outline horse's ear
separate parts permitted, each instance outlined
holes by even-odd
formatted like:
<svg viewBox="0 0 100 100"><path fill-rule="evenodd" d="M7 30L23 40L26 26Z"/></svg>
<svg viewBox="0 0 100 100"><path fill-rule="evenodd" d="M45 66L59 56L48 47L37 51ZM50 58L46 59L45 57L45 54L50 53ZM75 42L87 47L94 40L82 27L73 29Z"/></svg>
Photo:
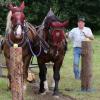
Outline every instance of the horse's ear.
<svg viewBox="0 0 100 100"><path fill-rule="evenodd" d="M14 7L12 6L14 5L10 4L8 5L8 9L12 11Z"/></svg>
<svg viewBox="0 0 100 100"><path fill-rule="evenodd" d="M20 9L23 10L24 10L25 6L25 5L24 1L23 1L20 6Z"/></svg>
<svg viewBox="0 0 100 100"><path fill-rule="evenodd" d="M65 27L66 28L67 28L69 24L69 20L65 21L63 23Z"/></svg>

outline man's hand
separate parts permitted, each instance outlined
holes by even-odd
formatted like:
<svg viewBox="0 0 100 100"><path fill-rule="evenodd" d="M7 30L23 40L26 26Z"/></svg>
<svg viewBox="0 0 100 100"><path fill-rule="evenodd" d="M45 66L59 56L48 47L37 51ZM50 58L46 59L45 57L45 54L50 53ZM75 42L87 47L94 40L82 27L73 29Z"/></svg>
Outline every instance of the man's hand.
<svg viewBox="0 0 100 100"><path fill-rule="evenodd" d="M69 33L67 31L66 36L67 39L69 34Z"/></svg>
<svg viewBox="0 0 100 100"><path fill-rule="evenodd" d="M94 40L94 36L93 35L91 36L87 36L83 31L84 36L89 39L92 40Z"/></svg>

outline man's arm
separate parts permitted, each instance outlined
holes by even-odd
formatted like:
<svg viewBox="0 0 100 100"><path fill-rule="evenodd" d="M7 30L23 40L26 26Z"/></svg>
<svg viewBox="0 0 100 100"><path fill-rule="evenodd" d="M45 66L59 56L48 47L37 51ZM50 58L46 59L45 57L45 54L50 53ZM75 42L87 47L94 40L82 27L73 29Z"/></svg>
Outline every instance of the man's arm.
<svg viewBox="0 0 100 100"><path fill-rule="evenodd" d="M94 40L94 36L93 35L89 36L88 36L84 34L85 37L91 39L89 40Z"/></svg>
<svg viewBox="0 0 100 100"><path fill-rule="evenodd" d="M84 32L83 32L85 37L91 40L94 40L94 37L92 32L90 28L89 27L86 33Z"/></svg>

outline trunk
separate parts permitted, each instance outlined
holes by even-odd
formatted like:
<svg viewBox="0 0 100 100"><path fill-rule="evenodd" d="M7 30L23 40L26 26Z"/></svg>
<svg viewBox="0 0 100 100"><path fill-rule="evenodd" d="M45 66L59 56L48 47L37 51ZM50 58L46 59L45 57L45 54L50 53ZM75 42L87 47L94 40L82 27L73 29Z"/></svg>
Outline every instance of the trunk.
<svg viewBox="0 0 100 100"><path fill-rule="evenodd" d="M23 100L23 69L22 54L22 48L21 47L15 48L11 47L10 50L10 67L11 81L11 88L12 96L12 100Z"/></svg>
<svg viewBox="0 0 100 100"><path fill-rule="evenodd" d="M82 63L81 76L81 90L84 91L91 91L92 85L92 56L93 52L92 48L91 41L83 41L82 44Z"/></svg>

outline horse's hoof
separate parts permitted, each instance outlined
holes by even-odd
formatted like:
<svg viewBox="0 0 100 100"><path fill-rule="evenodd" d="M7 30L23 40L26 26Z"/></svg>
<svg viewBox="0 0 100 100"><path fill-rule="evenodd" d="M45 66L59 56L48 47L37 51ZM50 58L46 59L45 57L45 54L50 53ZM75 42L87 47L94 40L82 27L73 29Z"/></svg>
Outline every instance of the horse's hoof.
<svg viewBox="0 0 100 100"><path fill-rule="evenodd" d="M57 98L58 100L59 98L59 97L58 93L53 93L53 97Z"/></svg>
<svg viewBox="0 0 100 100"><path fill-rule="evenodd" d="M39 91L40 96L41 95L46 95L49 91L50 90L45 90L41 92Z"/></svg>
<svg viewBox="0 0 100 100"><path fill-rule="evenodd" d="M49 89L44 91L47 93L49 92Z"/></svg>
<svg viewBox="0 0 100 100"><path fill-rule="evenodd" d="M42 95L46 95L46 91L42 93L40 93L40 95L44 96Z"/></svg>
<svg viewBox="0 0 100 100"><path fill-rule="evenodd" d="M59 99L59 96L57 95L53 95L54 98Z"/></svg>

